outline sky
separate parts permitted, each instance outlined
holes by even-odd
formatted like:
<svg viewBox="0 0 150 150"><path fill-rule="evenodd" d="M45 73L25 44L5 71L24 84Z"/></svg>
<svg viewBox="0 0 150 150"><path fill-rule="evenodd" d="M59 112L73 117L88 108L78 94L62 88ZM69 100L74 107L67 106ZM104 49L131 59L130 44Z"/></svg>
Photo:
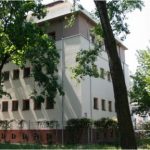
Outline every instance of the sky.
<svg viewBox="0 0 150 150"><path fill-rule="evenodd" d="M131 73L134 73L136 70L137 64L138 66L136 55L136 51L140 49L145 49L148 47L150 47L150 0L143 0L145 5L142 10L143 11L136 10L133 12L127 15L128 19L127 22L129 26L130 33L131 34L127 35L126 39L123 43L125 44L128 49L125 53L126 61L126 62L129 66L129 69ZM95 9L95 5L93 1L94 0L80 0L79 4L80 3L86 9L90 12ZM44 0L44 3L48 3L54 0Z"/></svg>

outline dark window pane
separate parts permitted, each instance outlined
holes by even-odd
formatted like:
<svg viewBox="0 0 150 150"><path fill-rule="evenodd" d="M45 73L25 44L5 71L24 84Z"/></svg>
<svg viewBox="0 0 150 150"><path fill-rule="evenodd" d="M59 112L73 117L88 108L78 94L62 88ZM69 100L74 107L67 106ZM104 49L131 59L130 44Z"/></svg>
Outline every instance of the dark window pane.
<svg viewBox="0 0 150 150"><path fill-rule="evenodd" d="M94 109L98 109L98 98L94 98L93 100L94 104Z"/></svg>
<svg viewBox="0 0 150 150"><path fill-rule="evenodd" d="M13 70L13 79L16 80L14 79L19 79L19 69L15 69L17 70Z"/></svg>
<svg viewBox="0 0 150 150"><path fill-rule="evenodd" d="M46 109L54 109L54 102L52 101L48 98L46 98Z"/></svg>
<svg viewBox="0 0 150 150"><path fill-rule="evenodd" d="M23 110L29 110L30 108L30 102L27 98L27 100L23 100Z"/></svg>
<svg viewBox="0 0 150 150"><path fill-rule="evenodd" d="M112 109L112 102L110 100L108 103L108 109L111 113Z"/></svg>
<svg viewBox="0 0 150 150"><path fill-rule="evenodd" d="M8 102L6 101L4 102L2 102L2 110L3 112L8 111Z"/></svg>
<svg viewBox="0 0 150 150"><path fill-rule="evenodd" d="M28 67L26 68L24 68L24 72L23 77L25 78L30 77L30 68Z"/></svg>
<svg viewBox="0 0 150 150"><path fill-rule="evenodd" d="M105 72L103 68L100 68L100 77L104 79L105 77Z"/></svg>
<svg viewBox="0 0 150 150"><path fill-rule="evenodd" d="M9 79L9 71L5 71L4 73L3 71L4 81L8 81Z"/></svg>
<svg viewBox="0 0 150 150"><path fill-rule="evenodd" d="M106 100L102 99L102 110L105 111L106 110L105 107L105 101Z"/></svg>
<svg viewBox="0 0 150 150"><path fill-rule="evenodd" d="M56 40L56 36L55 32L51 32L49 33L48 34L49 38L55 41Z"/></svg>
<svg viewBox="0 0 150 150"><path fill-rule="evenodd" d="M36 101L35 99L34 104L34 109L36 110L40 110L41 108L41 102L40 101Z"/></svg>
<svg viewBox="0 0 150 150"><path fill-rule="evenodd" d="M12 111L18 111L18 101L12 101Z"/></svg>

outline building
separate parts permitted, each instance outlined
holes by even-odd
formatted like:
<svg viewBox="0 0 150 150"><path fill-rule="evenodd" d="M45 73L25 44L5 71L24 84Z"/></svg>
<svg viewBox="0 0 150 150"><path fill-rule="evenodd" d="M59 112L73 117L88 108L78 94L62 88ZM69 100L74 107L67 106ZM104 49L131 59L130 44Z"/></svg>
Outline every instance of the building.
<svg viewBox="0 0 150 150"><path fill-rule="evenodd" d="M90 34L90 28L96 25L95 21L86 10L78 7L76 10L75 21L72 27L68 28L65 28L66 24L65 16L70 15L72 6L70 3L59 0L46 6L48 11L46 17L40 20L35 20L41 27L44 21L50 24L46 32L47 33L55 38L57 48L60 54L59 75L61 81L66 95L62 97L58 95L56 97L56 102L54 105L50 105L46 99L41 105L37 105L30 97L32 90L35 85L34 81L30 74L32 67L29 63L23 70L19 68L14 64L10 63L5 66L4 71L7 75L4 83L4 87L9 94L11 92L12 100L5 96L1 99L0 104L0 120L13 120L10 124L9 129L12 133L14 129L17 134L21 130L43 130L47 131L49 128L48 122L53 120L58 121L59 127L60 129L64 127L67 120L71 118L80 118L85 117L90 118L95 120L104 117L109 117L111 118L116 116L113 89L109 70L107 53L104 50L99 58L98 58L96 63L101 72L101 78L86 77L81 83L76 82L76 80L72 79L72 73L70 68L76 65L75 58L77 53L82 49L86 49L90 48L93 44L93 38ZM127 86L128 88L128 82L129 78L128 73L128 67L125 62L125 51L127 48L123 45L121 41L117 40L118 53L120 57L122 64L126 80ZM1 131L2 133L4 128L3 127ZM13 134L10 136L13 137Z"/></svg>

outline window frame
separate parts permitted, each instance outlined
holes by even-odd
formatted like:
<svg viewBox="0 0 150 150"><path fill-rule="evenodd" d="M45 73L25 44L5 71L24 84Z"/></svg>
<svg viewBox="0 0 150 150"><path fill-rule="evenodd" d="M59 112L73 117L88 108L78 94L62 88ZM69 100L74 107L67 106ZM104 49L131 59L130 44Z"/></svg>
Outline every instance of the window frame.
<svg viewBox="0 0 150 150"><path fill-rule="evenodd" d="M104 68L100 68L100 78L105 79L105 72Z"/></svg>
<svg viewBox="0 0 150 150"><path fill-rule="evenodd" d="M25 67L23 70L23 78L29 78L31 73L31 68L29 67Z"/></svg>
<svg viewBox="0 0 150 150"><path fill-rule="evenodd" d="M8 101L3 101L2 104L2 112L8 112L8 105ZM5 104L6 106L4 106ZM5 109L5 107L6 107L6 108ZM7 105L6 105L6 104L7 104Z"/></svg>
<svg viewBox="0 0 150 150"><path fill-rule="evenodd" d="M93 100L93 109L98 110L99 108L98 98L96 97L94 97Z"/></svg>
<svg viewBox="0 0 150 150"><path fill-rule="evenodd" d="M12 103L12 111L18 111L19 101L17 100L13 100ZM15 104L16 105L17 102L17 110L16 108Z"/></svg>
<svg viewBox="0 0 150 150"><path fill-rule="evenodd" d="M3 72L4 80L5 81L9 81L10 73L10 71L5 71Z"/></svg>
<svg viewBox="0 0 150 150"><path fill-rule="evenodd" d="M41 110L41 104L43 103L39 101L33 100L34 101L34 110ZM40 104L40 105L39 104ZM40 107L39 107L40 106Z"/></svg>
<svg viewBox="0 0 150 150"><path fill-rule="evenodd" d="M102 99L101 102L102 111L106 111L106 100L104 99Z"/></svg>
<svg viewBox="0 0 150 150"><path fill-rule="evenodd" d="M50 102L50 100L47 100L50 98L46 98L45 108L48 109L54 109L54 103Z"/></svg>
<svg viewBox="0 0 150 150"><path fill-rule="evenodd" d="M13 80L18 80L19 78L20 73L19 69L14 69L13 72Z"/></svg>
<svg viewBox="0 0 150 150"><path fill-rule="evenodd" d="M30 110L30 100L28 99L24 99L23 102L22 110L25 111ZM28 102L28 108L27 107L26 108L27 104L24 103Z"/></svg>
<svg viewBox="0 0 150 150"><path fill-rule="evenodd" d="M109 112L112 112L112 101L108 101L108 108Z"/></svg>

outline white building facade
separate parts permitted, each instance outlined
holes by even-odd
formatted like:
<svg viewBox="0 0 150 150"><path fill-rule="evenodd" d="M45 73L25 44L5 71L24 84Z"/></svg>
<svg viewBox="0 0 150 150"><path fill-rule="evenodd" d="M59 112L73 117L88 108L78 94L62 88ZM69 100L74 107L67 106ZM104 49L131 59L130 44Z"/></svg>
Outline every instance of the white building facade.
<svg viewBox="0 0 150 150"><path fill-rule="evenodd" d="M40 20L37 20L37 23L42 27L44 22L47 22L49 25L45 32L54 37L56 42L56 46L60 54L60 59L59 70L58 74L64 90L65 94L64 96L56 96L54 105L50 105L46 100L38 107L35 103L30 97L35 84L33 77L30 77L30 73L32 72L32 66L29 64L26 65L26 68L22 69L11 63L5 65L4 71L7 75L4 84L4 88L7 92L11 94L12 100L4 96L1 98L0 105L0 120L14 120L10 127L11 130L20 130L20 126L19 122L23 122L22 129L46 129L48 126L41 125L39 126L40 123L44 121L49 121L56 120L59 124L59 128L62 128L62 124L64 127L67 120L73 118L84 118L82 117L90 118L94 120L99 119L103 117L107 117L111 118L116 117L114 96L112 82L111 80L107 55L105 51L102 52L96 63L98 67L102 74L102 78L87 77L79 83L74 79L72 78L72 74L71 67L74 67L76 64L75 58L77 53L82 49L87 49L92 46L92 42L90 36L90 31L91 27L95 26L96 23L85 9L77 10L75 14L75 21L72 27L65 28L66 24L65 16L69 16L71 11L70 10L72 6L67 2L59 1L52 4L47 5L48 12L46 17ZM127 87L128 88L129 79L128 68L125 62L125 50L127 49L121 42L117 40L118 53L120 57L122 64L126 81Z"/></svg>

